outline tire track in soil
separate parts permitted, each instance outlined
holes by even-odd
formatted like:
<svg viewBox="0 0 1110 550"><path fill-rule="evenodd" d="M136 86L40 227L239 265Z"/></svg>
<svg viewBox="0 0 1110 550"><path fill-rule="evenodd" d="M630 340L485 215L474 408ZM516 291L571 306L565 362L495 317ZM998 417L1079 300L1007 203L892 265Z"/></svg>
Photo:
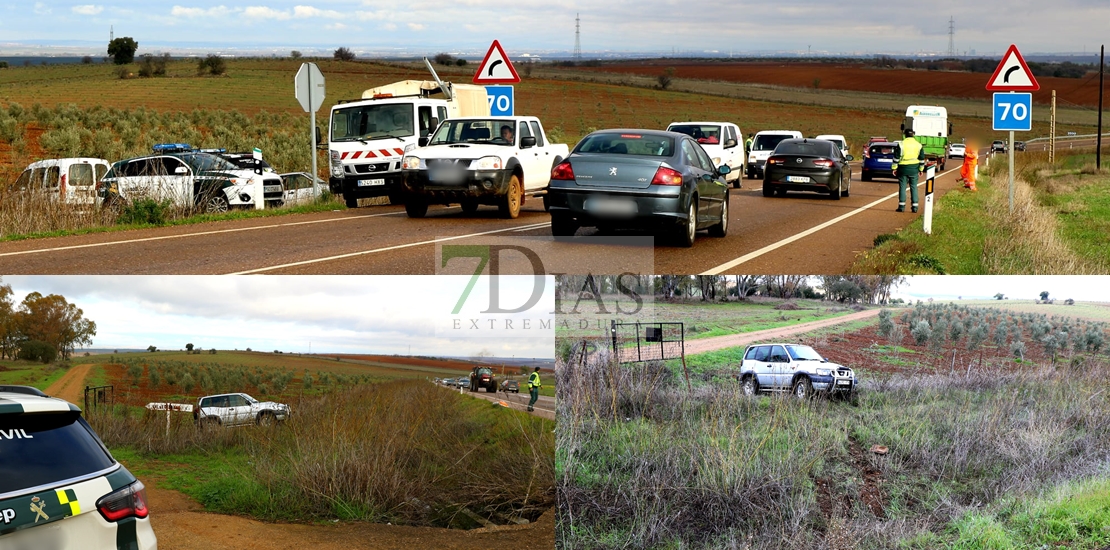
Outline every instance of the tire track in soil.
<svg viewBox="0 0 1110 550"><path fill-rule="evenodd" d="M79 406L83 405L85 380L94 364L81 364L69 368L67 372L52 384L44 391L47 395L65 400Z"/></svg>

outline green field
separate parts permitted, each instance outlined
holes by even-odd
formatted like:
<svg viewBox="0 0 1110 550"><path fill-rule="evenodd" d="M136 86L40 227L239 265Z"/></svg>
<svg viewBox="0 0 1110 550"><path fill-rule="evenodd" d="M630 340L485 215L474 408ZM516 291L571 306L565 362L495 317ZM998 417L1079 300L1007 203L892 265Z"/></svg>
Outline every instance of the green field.
<svg viewBox="0 0 1110 550"><path fill-rule="evenodd" d="M19 360L0 361L0 384L9 385L25 385L44 390L60 378L66 372L65 368L55 365L45 365L38 363Z"/></svg>

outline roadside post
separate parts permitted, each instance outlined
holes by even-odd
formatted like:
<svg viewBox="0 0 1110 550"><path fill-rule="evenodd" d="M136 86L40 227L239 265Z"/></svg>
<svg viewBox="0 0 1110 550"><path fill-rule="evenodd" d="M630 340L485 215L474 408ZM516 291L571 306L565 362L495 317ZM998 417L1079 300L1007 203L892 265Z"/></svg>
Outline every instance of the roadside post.
<svg viewBox="0 0 1110 550"><path fill-rule="evenodd" d="M997 131L1009 131L1009 139L1007 146L1009 165L1009 212L1013 213L1014 201L1014 131L1031 131L1032 115L1032 91L1038 91L1040 87L1031 71L1015 45L1011 44L986 86L987 91L994 91L992 128Z"/></svg>
<svg viewBox="0 0 1110 550"><path fill-rule="evenodd" d="M934 189L936 170L936 165L931 165L926 169L925 193L924 204L923 229L926 234L932 235L932 215L934 199Z"/></svg>
<svg viewBox="0 0 1110 550"><path fill-rule="evenodd" d="M314 199L318 198L316 194L317 163L316 112L320 107L325 96L325 79L315 63L303 63L295 76L295 96L304 110L310 114L310 134L312 142L311 155L311 169Z"/></svg>
<svg viewBox="0 0 1110 550"><path fill-rule="evenodd" d="M171 416L172 412L193 412L193 404L165 403L155 402L146 404L146 408L153 411L162 410L166 411L166 436L169 438L171 422Z"/></svg>

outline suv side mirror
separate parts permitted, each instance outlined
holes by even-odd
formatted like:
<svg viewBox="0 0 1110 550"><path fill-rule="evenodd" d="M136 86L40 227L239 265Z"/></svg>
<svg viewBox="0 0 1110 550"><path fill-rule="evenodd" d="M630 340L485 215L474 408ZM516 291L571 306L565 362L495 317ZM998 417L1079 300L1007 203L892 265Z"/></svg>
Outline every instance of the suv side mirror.
<svg viewBox="0 0 1110 550"><path fill-rule="evenodd" d="M536 138L531 136L521 138L520 146L522 149L527 148L535 147L537 143Z"/></svg>
<svg viewBox="0 0 1110 550"><path fill-rule="evenodd" d="M186 175L189 173L187 168L183 166L178 166L174 171L175 175Z"/></svg>
<svg viewBox="0 0 1110 550"><path fill-rule="evenodd" d="M422 137L418 138L418 146L420 147L426 147L429 141L429 138L425 136L426 137Z"/></svg>
<svg viewBox="0 0 1110 550"><path fill-rule="evenodd" d="M845 156L845 160L848 161L853 161L854 159L854 158L851 154Z"/></svg>
<svg viewBox="0 0 1110 550"><path fill-rule="evenodd" d="M717 170L718 174L722 176L725 175L729 174L731 171L731 167L727 165L722 165L717 168Z"/></svg>
<svg viewBox="0 0 1110 550"><path fill-rule="evenodd" d="M734 139L729 139L724 142L723 148L727 149L736 147L738 142Z"/></svg>

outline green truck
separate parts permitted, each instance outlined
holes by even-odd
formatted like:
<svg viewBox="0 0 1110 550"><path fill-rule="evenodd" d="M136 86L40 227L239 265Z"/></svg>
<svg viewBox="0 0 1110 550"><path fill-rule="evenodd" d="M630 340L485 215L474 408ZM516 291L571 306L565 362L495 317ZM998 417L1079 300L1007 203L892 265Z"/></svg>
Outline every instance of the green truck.
<svg viewBox="0 0 1110 550"><path fill-rule="evenodd" d="M907 129L912 129L918 142L922 144L926 160L938 164L940 169L944 170L949 144L949 136L952 131L951 125L948 121L946 108L937 106L912 105L907 108L905 117L901 127L903 132Z"/></svg>

